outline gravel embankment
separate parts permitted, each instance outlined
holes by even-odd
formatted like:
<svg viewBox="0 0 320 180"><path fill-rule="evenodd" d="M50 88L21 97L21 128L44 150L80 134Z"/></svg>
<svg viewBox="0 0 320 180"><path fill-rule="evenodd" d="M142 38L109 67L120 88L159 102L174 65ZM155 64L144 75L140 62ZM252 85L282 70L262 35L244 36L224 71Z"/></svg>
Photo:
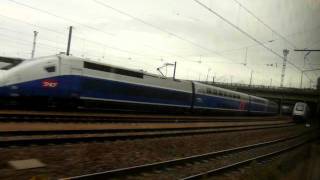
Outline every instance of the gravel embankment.
<svg viewBox="0 0 320 180"><path fill-rule="evenodd" d="M59 145L25 147L21 148L14 148L0 149L0 179L29 179L33 176L40 175L47 177L55 178L85 174L125 167L166 160L193 155L239 146L247 145L259 142L272 140L296 134L307 130L302 126L292 127L252 131L196 135L192 136L174 137L147 139L142 140L106 142L100 143L83 143ZM32 159L31 158L37 159L48 165L44 168L17 171L12 169L7 163L10 160Z"/></svg>

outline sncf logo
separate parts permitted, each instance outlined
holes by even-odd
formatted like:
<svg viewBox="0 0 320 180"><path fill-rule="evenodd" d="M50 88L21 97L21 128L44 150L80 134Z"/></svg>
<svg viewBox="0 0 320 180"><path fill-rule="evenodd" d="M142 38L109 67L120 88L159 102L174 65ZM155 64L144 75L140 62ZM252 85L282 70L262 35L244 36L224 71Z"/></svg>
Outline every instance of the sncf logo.
<svg viewBox="0 0 320 180"><path fill-rule="evenodd" d="M239 107L240 110L244 110L245 108L245 104L246 106L245 102L241 101Z"/></svg>
<svg viewBox="0 0 320 180"><path fill-rule="evenodd" d="M49 88L56 88L58 86L58 82L55 80L43 80L42 83L42 87Z"/></svg>

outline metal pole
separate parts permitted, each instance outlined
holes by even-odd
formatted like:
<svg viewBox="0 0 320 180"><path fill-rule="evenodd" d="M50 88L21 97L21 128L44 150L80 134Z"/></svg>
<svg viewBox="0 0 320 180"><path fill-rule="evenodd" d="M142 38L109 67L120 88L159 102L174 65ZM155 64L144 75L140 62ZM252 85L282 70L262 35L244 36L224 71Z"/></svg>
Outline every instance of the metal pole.
<svg viewBox="0 0 320 180"><path fill-rule="evenodd" d="M211 70L209 67L207 73L206 82L208 83L209 74Z"/></svg>
<svg viewBox="0 0 320 180"><path fill-rule="evenodd" d="M165 66L166 70L165 76L167 77L167 66Z"/></svg>
<svg viewBox="0 0 320 180"><path fill-rule="evenodd" d="M247 54L248 48L246 48L245 55L245 62L244 64L246 67L247 63Z"/></svg>
<svg viewBox="0 0 320 180"><path fill-rule="evenodd" d="M301 71L300 84L300 89L302 89L302 85L303 75L304 71Z"/></svg>
<svg viewBox="0 0 320 180"><path fill-rule="evenodd" d="M36 47L36 40L38 32L37 31L33 31L34 33L33 46L31 54L31 59L34 58L35 51Z"/></svg>
<svg viewBox="0 0 320 180"><path fill-rule="evenodd" d="M68 42L66 55L69 56L70 52L71 41L72 35L72 28L74 27L70 26L69 29L69 31Z"/></svg>
<svg viewBox="0 0 320 180"><path fill-rule="evenodd" d="M251 72L250 83L250 87L252 85L252 81L253 71L252 69Z"/></svg>
<svg viewBox="0 0 320 180"><path fill-rule="evenodd" d="M287 57L288 53L289 55L289 50L285 49L283 51L284 58L283 56L283 65L282 69L281 80L280 87L283 87L285 74L286 67Z"/></svg>
<svg viewBox="0 0 320 180"><path fill-rule="evenodd" d="M281 117L282 115L282 108L283 100L283 96L281 96L279 107L279 113Z"/></svg>
<svg viewBox="0 0 320 180"><path fill-rule="evenodd" d="M177 62L174 63L174 69L173 78L175 81L176 68L176 66Z"/></svg>
<svg viewBox="0 0 320 180"><path fill-rule="evenodd" d="M303 70L301 71L300 84L300 88L302 88L302 87L303 73L308 72L315 71L319 71L320 69L320 68L314 68L316 69L311 69ZM311 78L310 81L311 83Z"/></svg>

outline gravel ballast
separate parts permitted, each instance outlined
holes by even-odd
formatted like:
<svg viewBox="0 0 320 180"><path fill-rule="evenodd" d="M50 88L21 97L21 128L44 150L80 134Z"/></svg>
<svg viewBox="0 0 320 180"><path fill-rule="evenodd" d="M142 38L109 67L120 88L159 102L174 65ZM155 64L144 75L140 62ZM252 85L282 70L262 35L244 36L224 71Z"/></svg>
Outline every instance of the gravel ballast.
<svg viewBox="0 0 320 180"><path fill-rule="evenodd" d="M92 143L84 143L57 145L39 146L0 149L0 179L29 179L36 175L45 177L56 178L74 176L102 171L154 162L167 160L219 150L277 139L297 134L307 130L302 126L289 127L263 130L211 134L207 134L188 136L159 138L139 140ZM26 170L15 170L7 164L9 160L22 160L24 159L37 159L46 165L46 167Z"/></svg>

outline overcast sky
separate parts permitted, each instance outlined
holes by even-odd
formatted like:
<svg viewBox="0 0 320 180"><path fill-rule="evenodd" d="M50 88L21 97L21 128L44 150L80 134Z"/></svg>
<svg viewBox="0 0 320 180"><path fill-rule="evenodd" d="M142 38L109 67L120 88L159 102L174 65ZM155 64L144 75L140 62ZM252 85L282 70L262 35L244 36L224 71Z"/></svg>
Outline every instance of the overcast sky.
<svg viewBox="0 0 320 180"><path fill-rule="evenodd" d="M32 49L33 31L39 31L37 42L36 57L51 55L66 51L67 38L69 25L74 27L71 52L75 56L88 58L98 61L134 69L142 69L146 71L159 74L155 69L166 63L177 61L177 77L184 79L207 80L212 80L214 75L217 81L240 83L249 83L251 71L253 71L253 84L279 86L282 66L282 60L278 55L283 56L283 49L290 50L288 60L301 69L320 68L320 52L313 52L307 56L306 62L304 62L305 52L296 52L292 49L320 49L320 0L236 0L198 0L226 20L232 23L235 28L193 0L49 0L0 0L0 55L29 58ZM300 82L300 72L288 62L284 86L298 87ZM320 71L306 73L310 79L315 83ZM310 87L310 81L304 76L303 87ZM172 76L172 68L168 67L167 76ZM251 38L264 43L264 48Z"/></svg>

